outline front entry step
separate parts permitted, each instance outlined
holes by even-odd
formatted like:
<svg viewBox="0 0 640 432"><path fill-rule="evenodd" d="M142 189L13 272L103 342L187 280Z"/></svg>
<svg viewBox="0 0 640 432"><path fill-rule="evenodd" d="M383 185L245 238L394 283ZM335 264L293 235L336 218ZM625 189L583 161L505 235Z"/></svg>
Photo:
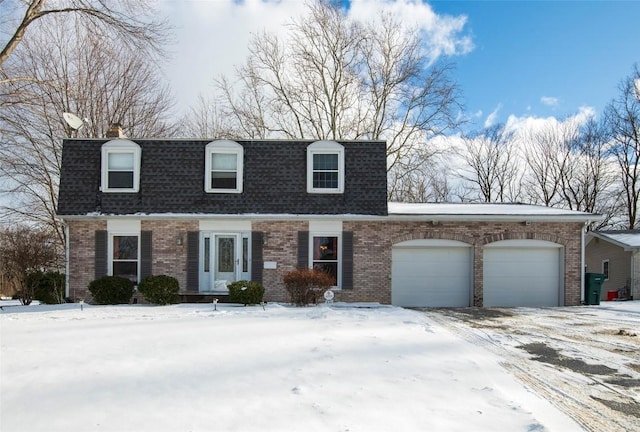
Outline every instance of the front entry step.
<svg viewBox="0 0 640 432"><path fill-rule="evenodd" d="M230 302L228 294L214 294L192 293L179 293L179 303L213 303L214 298L217 298L219 303L228 303Z"/></svg>

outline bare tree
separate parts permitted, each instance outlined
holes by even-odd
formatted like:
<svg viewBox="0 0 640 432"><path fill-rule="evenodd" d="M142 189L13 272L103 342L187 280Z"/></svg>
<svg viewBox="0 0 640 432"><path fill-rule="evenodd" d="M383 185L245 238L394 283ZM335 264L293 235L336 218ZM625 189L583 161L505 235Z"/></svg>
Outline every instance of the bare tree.
<svg viewBox="0 0 640 432"><path fill-rule="evenodd" d="M622 186L622 196L624 203L628 229L636 229L638 207L640 196L640 173L638 165L640 160L640 70L636 64L632 73L619 84L619 95L608 104L606 111L606 119L613 143L612 153L618 160L620 179Z"/></svg>
<svg viewBox="0 0 640 432"><path fill-rule="evenodd" d="M246 63L238 68L235 81L223 76L216 81L223 117L233 120L232 129L245 136L257 138L364 139L384 139L388 142L389 170L395 173L391 178L390 193L396 195L407 188L396 182L415 174L437 152L426 145L430 139L456 127L459 123L458 113L460 108L458 87L451 80L452 65L434 62L425 52L423 40L419 31L404 28L392 15L383 15L377 23L361 23L350 20L336 2L318 1L309 3L307 16L291 22L286 39L265 32L255 36L250 45L250 55Z"/></svg>
<svg viewBox="0 0 640 432"><path fill-rule="evenodd" d="M28 284L28 275L33 272L51 269L59 269L64 260L63 255L54 235L50 231L22 226L0 232L0 267L10 279L16 282L18 290L17 294L22 304L27 305L31 303L34 297L34 291L35 287Z"/></svg>
<svg viewBox="0 0 640 432"><path fill-rule="evenodd" d="M480 201L487 202L509 202L518 201L520 184L519 177L521 170L518 166L517 156L513 142L515 134L505 130L504 124L496 124L478 133L463 137L464 147L460 152L467 165L465 170L461 173L461 177L472 184L478 193Z"/></svg>
<svg viewBox="0 0 640 432"><path fill-rule="evenodd" d="M32 28L34 24L44 22L48 26L57 25L52 19L56 16L61 16L67 19L72 16L83 21L84 26L91 29L93 34L99 37L114 37L121 43L130 48L144 52L155 51L160 52L167 39L167 28L166 23L154 19L153 10L148 0L109 0L28 0L21 2L6 2L0 1L0 15L4 16L3 27L9 29L5 35L7 39L0 51L0 69L27 35L27 30Z"/></svg>
<svg viewBox="0 0 640 432"><path fill-rule="evenodd" d="M614 192L614 178L612 174L612 161L607 158L609 143L609 138L603 124L598 122L592 117L578 129L578 134L574 142L568 144L571 151L567 155L567 161L561 174L561 188L560 192L565 206L573 210L609 214L613 203L612 196Z"/></svg>
<svg viewBox="0 0 640 432"><path fill-rule="evenodd" d="M224 116L220 107L215 101L209 101L201 95L198 99L197 105L189 110L188 114L184 116L180 123L181 123L179 134L183 136L188 136L201 138L222 137L236 139L246 138L241 131L235 130L231 125L226 116Z"/></svg>
<svg viewBox="0 0 640 432"><path fill-rule="evenodd" d="M102 137L109 123L117 121L125 125L127 134L142 136L171 136L174 130L168 120L171 104L169 91L161 82L154 66L144 53L130 50L84 29L79 22L58 16L48 19L56 25L33 27L33 33L14 54L14 60L22 74L34 78L29 83L22 82L13 92L28 102L14 104L0 110L0 127L4 141L0 151L0 173L5 182L1 187L11 193L11 202L2 209L5 217L15 217L49 227L56 234L61 245L64 241L64 233L56 217L58 182L61 163L61 137ZM72 129L61 119L64 111L75 112L88 119L85 126L77 132ZM4 83L11 86L15 83Z"/></svg>
<svg viewBox="0 0 640 432"><path fill-rule="evenodd" d="M521 137L522 143L525 147L525 160L528 171L528 178L524 179L526 197L530 202L551 207L562 204L562 178L569 160L572 145L577 139L578 127L576 123L571 121L566 121L547 125L541 129L527 132L525 136Z"/></svg>

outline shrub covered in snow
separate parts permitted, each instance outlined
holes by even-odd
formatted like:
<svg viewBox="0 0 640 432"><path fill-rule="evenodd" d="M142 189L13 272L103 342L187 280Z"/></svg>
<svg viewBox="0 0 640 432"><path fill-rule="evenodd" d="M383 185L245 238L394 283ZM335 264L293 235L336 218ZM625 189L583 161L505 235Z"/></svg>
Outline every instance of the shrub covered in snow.
<svg viewBox="0 0 640 432"><path fill-rule="evenodd" d="M153 276L148 276L141 281L138 287L139 292L143 295L145 299L151 303L161 305L172 304L178 302L179 283L176 278L166 275L157 275Z"/></svg>
<svg viewBox="0 0 640 432"><path fill-rule="evenodd" d="M310 303L316 303L319 296L327 289L334 285L334 279L327 273L315 269L301 268L285 273L283 279L285 286L291 297L291 303L300 306L304 306Z"/></svg>
<svg viewBox="0 0 640 432"><path fill-rule="evenodd" d="M263 301L264 289L260 283L252 281L241 280L233 282L228 285L229 294L229 298L231 302L244 304L245 306L251 304L258 304Z"/></svg>
<svg viewBox="0 0 640 432"><path fill-rule="evenodd" d="M94 303L103 305L110 304L125 304L129 302L133 294L134 283L130 280L122 277L114 276L105 276L91 282L88 288L93 297Z"/></svg>

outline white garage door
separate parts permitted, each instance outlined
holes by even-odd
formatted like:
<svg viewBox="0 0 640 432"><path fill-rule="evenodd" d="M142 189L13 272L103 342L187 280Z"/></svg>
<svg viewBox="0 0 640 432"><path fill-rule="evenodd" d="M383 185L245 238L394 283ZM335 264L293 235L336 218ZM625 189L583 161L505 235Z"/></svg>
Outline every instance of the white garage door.
<svg viewBox="0 0 640 432"><path fill-rule="evenodd" d="M395 245L392 251L392 304L397 306L416 307L466 307L470 305L471 291L471 277L472 259L471 246L462 242L446 240L413 240Z"/></svg>
<svg viewBox="0 0 640 432"><path fill-rule="evenodd" d="M483 305L487 307L512 306L539 307L560 305L561 287L561 267L562 249L561 245L549 242L536 240L507 240L489 244L485 247L483 255L483 278L484 300Z"/></svg>

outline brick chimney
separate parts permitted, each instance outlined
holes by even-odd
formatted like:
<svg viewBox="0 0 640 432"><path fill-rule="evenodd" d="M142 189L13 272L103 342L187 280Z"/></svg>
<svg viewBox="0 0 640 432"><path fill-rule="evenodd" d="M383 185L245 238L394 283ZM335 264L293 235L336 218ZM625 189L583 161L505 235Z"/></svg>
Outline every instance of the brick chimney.
<svg viewBox="0 0 640 432"><path fill-rule="evenodd" d="M109 138L125 138L125 136L123 132L122 125L119 123L111 123L106 133L106 137Z"/></svg>

